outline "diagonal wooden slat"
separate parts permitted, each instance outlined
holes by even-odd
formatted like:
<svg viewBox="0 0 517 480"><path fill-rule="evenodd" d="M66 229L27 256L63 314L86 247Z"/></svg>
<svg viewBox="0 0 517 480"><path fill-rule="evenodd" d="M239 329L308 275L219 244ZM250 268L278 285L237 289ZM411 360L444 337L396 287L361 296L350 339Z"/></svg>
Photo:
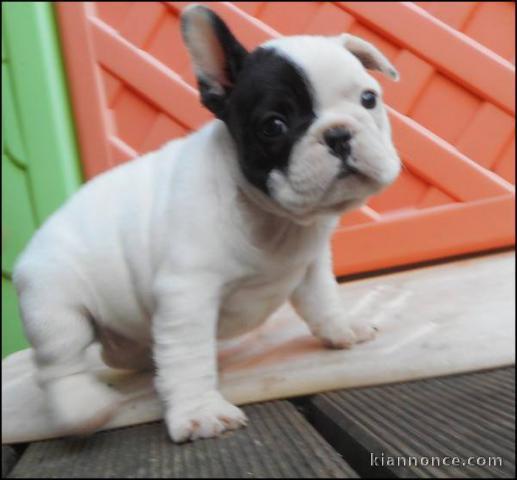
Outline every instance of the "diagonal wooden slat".
<svg viewBox="0 0 517 480"><path fill-rule="evenodd" d="M384 35L435 65L461 84L466 85L477 94L492 101L503 109L513 114L515 110L515 70L514 66L485 47L443 23L421 8L409 2L338 2L339 6L361 20L366 25L373 27ZM434 42L429 42L428 38L433 38ZM442 46L447 44L447 50Z"/></svg>
<svg viewBox="0 0 517 480"><path fill-rule="evenodd" d="M412 167L420 176L432 184L437 185L447 193L463 201L468 201L495 196L516 191L514 186L492 172L482 167L442 139L420 125L410 118L400 114L393 109L389 109L391 122L396 146L401 155L406 159L406 163Z"/></svg>
<svg viewBox="0 0 517 480"><path fill-rule="evenodd" d="M109 136L109 144L110 146L116 154L115 156L116 160L115 162L116 164L125 162L135 158L140 154L136 151L119 138L115 136Z"/></svg>
<svg viewBox="0 0 517 480"><path fill-rule="evenodd" d="M121 35L139 47L142 46L149 37L165 13L164 7L159 2L132 2L131 10L125 18L119 31Z"/></svg>
<svg viewBox="0 0 517 480"><path fill-rule="evenodd" d="M378 213L372 208L368 206L363 206L360 210L363 216L364 214L365 219L376 221L380 220L382 216Z"/></svg>
<svg viewBox="0 0 517 480"><path fill-rule="evenodd" d="M129 12L124 19L119 31L120 34L136 46L141 48L151 35L154 30L159 23L164 14L164 8L160 3L154 2L134 2ZM114 79L113 92L113 98L117 96L123 86L119 79Z"/></svg>
<svg viewBox="0 0 517 480"><path fill-rule="evenodd" d="M197 91L186 83L180 76L143 51L137 48L97 18L90 19L95 50L98 60L103 66L125 81L142 94L154 104L182 123L192 129L197 127L210 118L209 114L200 104Z"/></svg>

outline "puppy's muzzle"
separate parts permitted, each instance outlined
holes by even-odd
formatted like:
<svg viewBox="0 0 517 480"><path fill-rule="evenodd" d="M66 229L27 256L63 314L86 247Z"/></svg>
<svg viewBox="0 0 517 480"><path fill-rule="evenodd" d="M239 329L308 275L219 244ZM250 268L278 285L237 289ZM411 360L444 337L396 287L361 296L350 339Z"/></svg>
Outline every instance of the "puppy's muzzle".
<svg viewBox="0 0 517 480"><path fill-rule="evenodd" d="M359 173L352 163L351 148L350 141L352 138L350 131L343 127L334 127L325 131L322 137L329 148L330 152L341 160L341 167L337 178L343 178L354 173Z"/></svg>

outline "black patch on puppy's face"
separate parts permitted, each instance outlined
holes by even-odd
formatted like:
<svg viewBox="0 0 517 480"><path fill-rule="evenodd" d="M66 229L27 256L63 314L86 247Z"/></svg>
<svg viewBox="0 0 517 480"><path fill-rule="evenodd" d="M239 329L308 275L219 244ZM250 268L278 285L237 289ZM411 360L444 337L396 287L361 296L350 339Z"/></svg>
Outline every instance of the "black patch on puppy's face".
<svg viewBox="0 0 517 480"><path fill-rule="evenodd" d="M259 48L247 56L233 88L226 99L225 111L222 117L236 143L241 169L248 181L268 195L267 182L270 172L274 169L285 170L293 146L305 133L315 118L312 95L309 81L298 67L270 48ZM282 134L270 135L271 131Z"/></svg>

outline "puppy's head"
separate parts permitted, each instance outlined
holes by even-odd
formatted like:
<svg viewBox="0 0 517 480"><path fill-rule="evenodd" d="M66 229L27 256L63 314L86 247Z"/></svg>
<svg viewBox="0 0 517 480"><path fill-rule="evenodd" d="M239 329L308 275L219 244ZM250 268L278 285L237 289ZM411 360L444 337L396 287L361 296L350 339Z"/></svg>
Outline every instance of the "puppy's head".
<svg viewBox="0 0 517 480"><path fill-rule="evenodd" d="M399 74L382 53L366 41L348 34L331 37L315 36L297 36L274 39L249 52L238 42L221 19L206 7L195 5L184 10L182 16L182 33L192 58L203 104L226 124L236 144L241 171L257 197L297 220L324 212L340 212L363 203L368 196L379 191L394 181L400 171L400 161L392 144L389 122L382 102L380 85L365 69L378 70L396 80Z"/></svg>

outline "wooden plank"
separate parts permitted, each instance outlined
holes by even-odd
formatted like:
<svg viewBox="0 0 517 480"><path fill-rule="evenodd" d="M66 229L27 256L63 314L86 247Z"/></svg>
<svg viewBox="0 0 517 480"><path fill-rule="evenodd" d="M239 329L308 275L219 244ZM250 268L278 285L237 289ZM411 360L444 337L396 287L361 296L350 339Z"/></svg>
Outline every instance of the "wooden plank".
<svg viewBox="0 0 517 480"><path fill-rule="evenodd" d="M116 477L167 478L357 478L357 474L322 438L289 402L273 402L244 408L251 422L247 428L225 434L217 439L201 440L176 446L169 440L163 423L153 423L135 427L99 433L89 438L77 439L61 439L34 443L30 445L11 473L11 478L112 478Z"/></svg>
<svg viewBox="0 0 517 480"><path fill-rule="evenodd" d="M400 114L393 109L388 108L392 125L395 144L400 155L418 176L433 185L438 187L451 196L463 202L469 202L485 198L489 198L508 193L515 194L515 186L481 166L470 158L463 154L443 139L426 129L410 118Z"/></svg>
<svg viewBox="0 0 517 480"><path fill-rule="evenodd" d="M175 72L166 67L152 56L137 48L124 38L114 32L100 20L94 17L90 19L94 44L99 62L112 73L125 81L152 103L189 128L197 128L212 117L200 103L197 90L190 86Z"/></svg>
<svg viewBox="0 0 517 480"><path fill-rule="evenodd" d="M515 367L510 367L480 373L440 378L387 386L337 391L312 397L303 404L307 417L320 432L347 460L360 475L370 478L379 477L425 477L429 478L466 476L491 478L498 477L515 477ZM459 458L460 466L446 465L437 466L436 462L443 461L447 456L451 464L453 456ZM463 465L470 458L485 465ZM403 463L397 467L396 462Z"/></svg>
<svg viewBox="0 0 517 480"><path fill-rule="evenodd" d="M2 478L5 478L12 469L16 463L21 454L21 450L8 445L2 445Z"/></svg>

